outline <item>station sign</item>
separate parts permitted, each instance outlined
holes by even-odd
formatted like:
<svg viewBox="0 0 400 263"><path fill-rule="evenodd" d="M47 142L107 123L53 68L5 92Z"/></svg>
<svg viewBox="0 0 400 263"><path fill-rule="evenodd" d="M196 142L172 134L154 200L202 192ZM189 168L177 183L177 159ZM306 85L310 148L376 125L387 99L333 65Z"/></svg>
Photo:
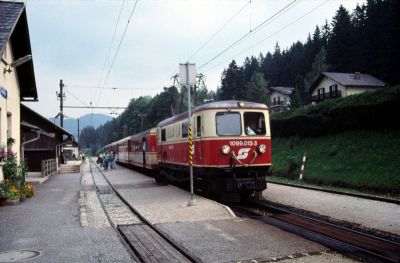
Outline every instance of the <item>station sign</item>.
<svg viewBox="0 0 400 263"><path fill-rule="evenodd" d="M3 87L0 87L0 94L3 98L7 99L8 95L8 94L7 90Z"/></svg>
<svg viewBox="0 0 400 263"><path fill-rule="evenodd" d="M196 84L196 65L191 63L188 63L184 64L180 64L179 69L179 76L181 84L187 86L192 86Z"/></svg>

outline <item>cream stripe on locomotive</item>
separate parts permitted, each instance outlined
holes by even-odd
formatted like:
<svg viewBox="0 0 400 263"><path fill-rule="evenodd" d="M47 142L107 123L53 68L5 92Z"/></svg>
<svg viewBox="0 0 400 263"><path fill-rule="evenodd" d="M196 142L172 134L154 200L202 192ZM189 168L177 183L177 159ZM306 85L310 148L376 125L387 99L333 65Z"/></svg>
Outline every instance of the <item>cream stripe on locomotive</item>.
<svg viewBox="0 0 400 263"><path fill-rule="evenodd" d="M270 140L271 138L271 136L241 136L229 137L221 136L219 137L209 137L193 138L192 140L193 142L202 141L214 141L233 140L237 141L244 140L266 140L264 139ZM172 141L168 142L167 141L161 142L159 142L159 145L167 145L181 143L188 143L188 139L187 138L183 138L185 139Z"/></svg>

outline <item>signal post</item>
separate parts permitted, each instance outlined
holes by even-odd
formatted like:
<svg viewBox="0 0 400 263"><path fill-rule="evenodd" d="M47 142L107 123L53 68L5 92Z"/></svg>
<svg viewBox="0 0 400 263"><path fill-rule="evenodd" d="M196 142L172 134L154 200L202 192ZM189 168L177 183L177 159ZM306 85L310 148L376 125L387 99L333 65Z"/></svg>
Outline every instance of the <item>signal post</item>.
<svg viewBox="0 0 400 263"><path fill-rule="evenodd" d="M190 172L190 198L188 202L188 206L192 206L195 205L194 193L193 178L193 153L192 132L191 109L191 102L190 87L196 84L196 69L195 65L188 62L184 64L180 64L180 70L179 74L180 80L181 85L186 87L188 91L188 147L189 153L188 160Z"/></svg>

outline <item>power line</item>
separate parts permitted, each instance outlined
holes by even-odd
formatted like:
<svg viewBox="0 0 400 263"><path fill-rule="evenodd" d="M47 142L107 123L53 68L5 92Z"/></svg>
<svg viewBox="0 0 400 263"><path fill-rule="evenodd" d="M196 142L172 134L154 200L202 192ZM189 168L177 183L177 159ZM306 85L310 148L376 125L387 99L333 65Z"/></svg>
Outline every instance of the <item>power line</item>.
<svg viewBox="0 0 400 263"><path fill-rule="evenodd" d="M199 70L207 65L223 54L234 46L236 45L244 39L258 30L262 27L268 22L274 18L279 15L288 8L296 2L300 0L294 0L281 9L273 15L265 20L254 28L254 30L252 30L245 34L233 43L226 48L220 52L215 56L211 59L197 68Z"/></svg>
<svg viewBox="0 0 400 263"><path fill-rule="evenodd" d="M121 38L116 52L112 61L111 65L109 69L105 80L104 81L105 84L108 79L109 75L113 67L115 61L118 54L123 40L127 31L130 21L135 10L138 2L138 0L136 0L135 4L132 10L129 18L125 27L123 34Z"/></svg>
<svg viewBox="0 0 400 263"><path fill-rule="evenodd" d="M123 0L119 13L116 24L114 28L111 40L109 46L106 58L98 81L98 85L99 85L103 76L103 74L109 60L110 55L112 47L115 37L118 25L119 25L119 23L123 9L125 1L126 0Z"/></svg>
<svg viewBox="0 0 400 263"><path fill-rule="evenodd" d="M85 85L79 84L68 84L70 85L65 85L66 87L73 88L85 88L92 89L115 90L115 91L122 90L154 90L159 88L156 88L120 88L116 87L98 86Z"/></svg>
<svg viewBox="0 0 400 263"><path fill-rule="evenodd" d="M258 42L254 45L246 49L241 51L233 56L229 59L230 60L233 59L238 56L259 45L263 42L275 35L279 33L288 27L294 24L303 18L316 10L331 0L326 0L306 13L299 17L273 33L269 35L265 38ZM220 63L219 63L212 67L202 72L206 72L211 70L219 66L227 61L229 61L227 60L225 60Z"/></svg>
<svg viewBox="0 0 400 263"><path fill-rule="evenodd" d="M241 7L238 11L225 22L212 36L204 43L191 55L189 57L186 61L189 61L212 40L227 26L230 22L246 8L251 2L251 0L249 0L245 5ZM168 76L167 80L170 79L170 76L175 74L179 69L179 67L178 67Z"/></svg>
<svg viewBox="0 0 400 263"><path fill-rule="evenodd" d="M111 40L109 46L106 58L100 75L98 80L97 85L100 85L101 81L103 77L104 71L106 67L109 60L109 57L111 53L111 49L114 42L115 37L117 29L123 9L125 1L126 0L123 0L119 13L116 24L114 28ZM93 89L91 89L91 98L90 105L93 106L92 104L93 98ZM93 108L92 110L92 114L90 120L90 125L92 125L93 115Z"/></svg>
<svg viewBox="0 0 400 263"><path fill-rule="evenodd" d="M128 20L121 38L117 49L114 55L111 65L109 69L106 77L104 81L104 85L107 82L108 78L113 67L115 61L118 54L123 40L127 31L130 21L135 10L138 2L138 0L136 0L136 1L130 15ZM96 104L97 106L99 102L102 94L103 89L100 89L100 92L97 99Z"/></svg>
<svg viewBox="0 0 400 263"><path fill-rule="evenodd" d="M88 105L84 102L81 100L67 89L66 89L64 85L65 91L66 91L73 97L77 100L82 104L88 107L90 106Z"/></svg>
<svg viewBox="0 0 400 263"><path fill-rule="evenodd" d="M222 31L230 22L246 8L251 2L251 0L250 0L242 7L232 16L213 34L210 38L193 53L187 60L188 62L192 58L201 50Z"/></svg>

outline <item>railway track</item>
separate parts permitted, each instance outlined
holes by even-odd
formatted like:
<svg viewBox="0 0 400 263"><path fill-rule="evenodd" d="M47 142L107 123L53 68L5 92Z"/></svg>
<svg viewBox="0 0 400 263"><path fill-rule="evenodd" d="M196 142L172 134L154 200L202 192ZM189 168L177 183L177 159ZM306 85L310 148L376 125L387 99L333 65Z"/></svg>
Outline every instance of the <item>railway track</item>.
<svg viewBox="0 0 400 263"><path fill-rule="evenodd" d="M91 165L92 177L100 176L104 179L98 178L94 180L99 195L105 194L106 195L115 194L118 199L138 218L140 219L140 223L121 225L111 222L112 215L108 214L107 208L103 206L111 223L118 232L126 245L131 251L135 259L139 262L153 263L154 262L175 262L179 263L188 262L201 262L201 260L182 247L167 235L153 225L125 200L108 180L101 171L100 168L91 161ZM98 184L102 179L103 183Z"/></svg>
<svg viewBox="0 0 400 263"><path fill-rule="evenodd" d="M240 205L234 204L229 206L239 215L250 217L264 222L322 244L347 256L369 262L400 262L400 243L367 234L307 216L284 208L280 208L261 202L253 202Z"/></svg>

